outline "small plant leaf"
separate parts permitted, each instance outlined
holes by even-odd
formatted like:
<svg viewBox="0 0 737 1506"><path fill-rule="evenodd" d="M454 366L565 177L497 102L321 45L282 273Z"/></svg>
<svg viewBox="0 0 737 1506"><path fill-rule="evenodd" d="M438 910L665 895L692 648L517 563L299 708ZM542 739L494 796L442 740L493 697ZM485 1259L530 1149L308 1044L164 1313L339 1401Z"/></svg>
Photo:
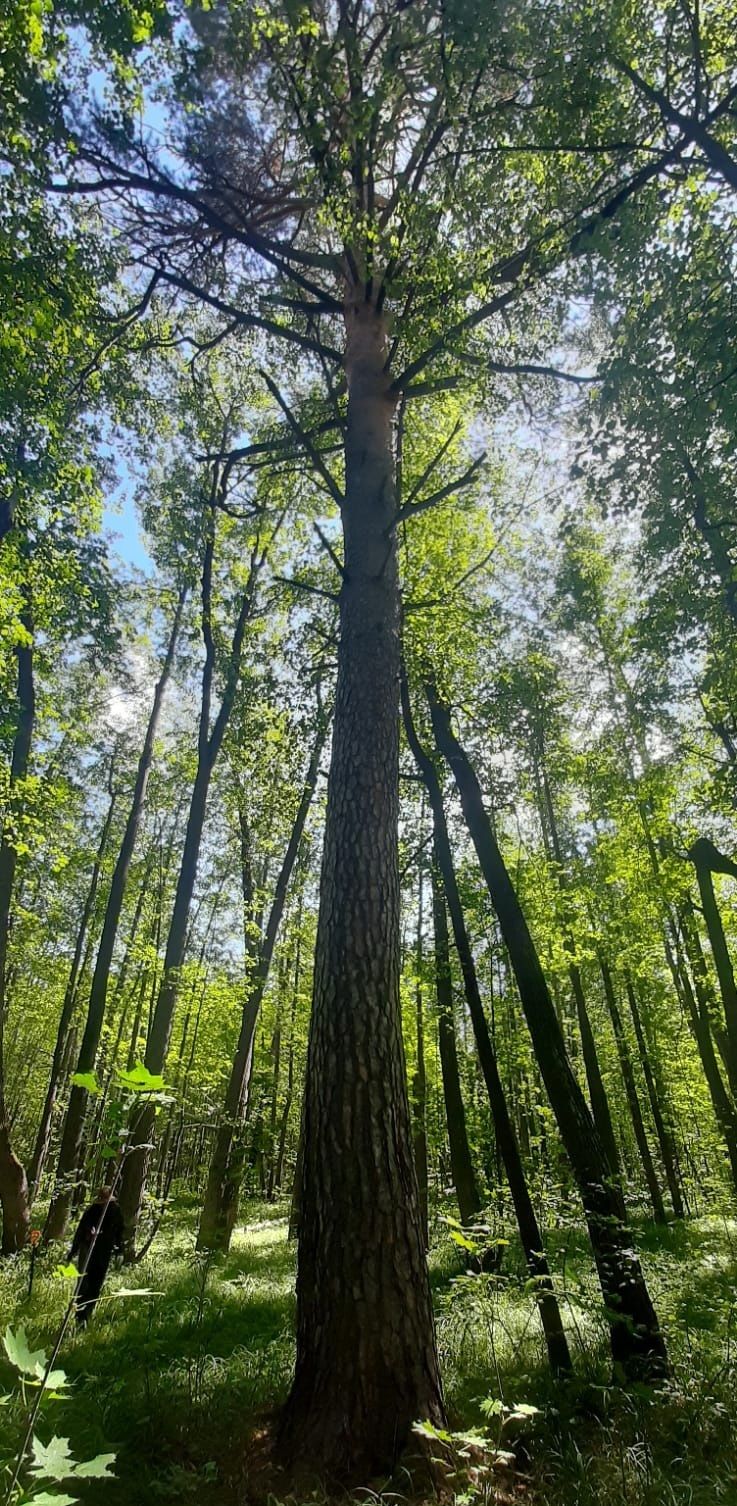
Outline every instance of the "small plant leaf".
<svg viewBox="0 0 737 1506"><path fill-rule="evenodd" d="M78 1465L74 1471L75 1478L106 1478L111 1476L111 1465L115 1463L116 1455L112 1454L101 1454Z"/></svg>
<svg viewBox="0 0 737 1506"><path fill-rule="evenodd" d="M93 1072L77 1072L72 1075L71 1080L72 1084L82 1088L92 1095L99 1095L101 1091Z"/></svg>
<svg viewBox="0 0 737 1506"><path fill-rule="evenodd" d="M20 1326L14 1334L9 1326L5 1333L3 1341L4 1347L10 1361L18 1371L35 1377L39 1364L43 1373L46 1362L46 1356L44 1350L30 1351L24 1326Z"/></svg>
<svg viewBox="0 0 737 1506"><path fill-rule="evenodd" d="M32 1461L30 1467L40 1478L62 1480L71 1477L75 1472L75 1464L72 1458L68 1439L54 1435L47 1446L34 1435L32 1444Z"/></svg>

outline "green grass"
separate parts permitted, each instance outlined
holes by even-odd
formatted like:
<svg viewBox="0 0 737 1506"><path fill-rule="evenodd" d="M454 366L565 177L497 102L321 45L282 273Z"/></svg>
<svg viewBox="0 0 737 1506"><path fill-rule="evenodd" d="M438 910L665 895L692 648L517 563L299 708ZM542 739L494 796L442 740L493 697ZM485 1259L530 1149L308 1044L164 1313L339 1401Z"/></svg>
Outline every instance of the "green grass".
<svg viewBox="0 0 737 1506"><path fill-rule="evenodd" d="M441 1230L430 1262L450 1426L459 1430L483 1425L482 1402L490 1397L540 1408L534 1422L512 1424L517 1473L490 1480L472 1470L448 1492L450 1501L490 1503L498 1490L535 1506L711 1506L737 1502L737 1464L732 1439L737 1409L737 1223L715 1218L664 1231L645 1224L637 1231L648 1277L670 1345L675 1377L666 1390L625 1394L609 1387L605 1334L584 1242L576 1229L559 1232L553 1248L577 1370L576 1382L562 1389L551 1385L537 1318L511 1247L502 1277L464 1274L458 1252ZM164 1506L168 1502L224 1506L265 1496L262 1475L254 1483L252 1465L265 1422L287 1392L293 1359L293 1249L287 1242L284 1209L252 1204L226 1258L207 1263L194 1254L194 1216L185 1206L170 1218L148 1258L132 1272L115 1273L89 1330L67 1338L60 1360L72 1384L67 1399L45 1400L38 1432L45 1442L53 1432L69 1437L77 1459L115 1450L116 1478L79 1487L80 1499L103 1506ZM49 1348L69 1290L42 1261L30 1301L26 1298L27 1261L19 1259L0 1270L1 1326L24 1324L33 1347ZM0 1409L0 1459L11 1456L22 1428L23 1408L18 1397ZM115 1295L125 1286L145 1287L156 1295L123 1298ZM407 1479L400 1475L383 1499L408 1495ZM0 1392L12 1390L13 1371L0 1364ZM381 1482L372 1482L373 1498L382 1498Z"/></svg>

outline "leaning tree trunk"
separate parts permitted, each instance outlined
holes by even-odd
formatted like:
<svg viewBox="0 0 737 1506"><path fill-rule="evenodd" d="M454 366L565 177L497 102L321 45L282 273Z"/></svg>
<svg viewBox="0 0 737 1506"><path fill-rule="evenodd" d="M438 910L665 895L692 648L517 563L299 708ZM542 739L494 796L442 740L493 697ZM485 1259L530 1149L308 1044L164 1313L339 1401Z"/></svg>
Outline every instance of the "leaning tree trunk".
<svg viewBox="0 0 737 1506"><path fill-rule="evenodd" d="M58 1095L64 1080L62 1069L67 1047L69 1028L78 995L83 953L89 925L95 903L99 881L118 795L112 789L77 933L74 951L60 1016L48 1085L34 1148L28 1170L28 1178L32 1202L36 1198L43 1173L48 1152L53 1114Z"/></svg>
<svg viewBox="0 0 737 1506"><path fill-rule="evenodd" d="M471 1225L480 1212L481 1203L468 1141L465 1110L461 1089L454 1018L446 904L439 871L437 851L434 850L431 872L432 905L434 932L435 981L438 1012L438 1039L452 1177L458 1202L461 1225Z"/></svg>
<svg viewBox="0 0 737 1506"><path fill-rule="evenodd" d="M616 1365L627 1375L662 1375L668 1368L666 1349L639 1260L633 1249L621 1191L613 1181L607 1157L582 1092L572 1070L555 1010L529 929L490 824L476 773L452 730L448 709L438 701L433 686L427 687L436 739L454 774L466 820L510 956L541 1073L582 1198L609 1324L612 1353Z"/></svg>
<svg viewBox="0 0 737 1506"><path fill-rule="evenodd" d="M86 1020L76 1068L78 1074L88 1074L94 1071L103 1027L112 960L136 841L144 806L165 689L171 674L186 596L186 588L181 588L160 677L155 688L152 707L140 756L130 809L111 882L91 986ZM45 1233L47 1239L62 1237L68 1216L74 1181L78 1173L81 1159L84 1121L89 1094L83 1086L73 1084L64 1125L57 1169L56 1187L47 1218Z"/></svg>
<svg viewBox="0 0 737 1506"><path fill-rule="evenodd" d="M5 1049L4 1031L7 1008L8 945L17 857L16 834L9 828L7 815L0 843L0 1204L3 1220L1 1254L6 1255L16 1253L26 1244L30 1227L30 1207L26 1174L12 1147L9 1114L5 1089ZM27 637L17 645L17 693L18 719L11 757L9 814L19 814L22 801L16 798L17 788L27 777L35 717L35 696L33 654L33 620L30 599L27 595L20 621Z"/></svg>
<svg viewBox="0 0 737 1506"><path fill-rule="evenodd" d="M664 1202L646 1132L631 1059L610 968L605 958L600 955L599 962L608 1011L611 1019L625 1092L634 1134L656 1223L663 1224L667 1222Z"/></svg>
<svg viewBox="0 0 737 1506"><path fill-rule="evenodd" d="M328 792L307 1076L297 1291L297 1358L293 1386L282 1417L280 1441L283 1452L331 1473L369 1475L394 1461L417 1418L444 1419L428 1277L413 1160L399 994L398 752L399 598L395 534L396 507L392 427L394 404L388 389L386 329L362 289L346 313L348 410L345 448L344 575L340 596L341 622L332 760Z"/></svg>
<svg viewBox="0 0 737 1506"><path fill-rule="evenodd" d="M407 683L403 675L402 700L407 739L426 787L433 814L435 854L441 873L479 1059L493 1119L498 1153L504 1164L527 1266L533 1281L551 1368L554 1374L563 1375L572 1371L571 1358L558 1304L553 1288L542 1235L528 1187L518 1141L510 1115L481 998L476 970L459 892L447 827L442 791L435 767L419 740L413 723Z"/></svg>

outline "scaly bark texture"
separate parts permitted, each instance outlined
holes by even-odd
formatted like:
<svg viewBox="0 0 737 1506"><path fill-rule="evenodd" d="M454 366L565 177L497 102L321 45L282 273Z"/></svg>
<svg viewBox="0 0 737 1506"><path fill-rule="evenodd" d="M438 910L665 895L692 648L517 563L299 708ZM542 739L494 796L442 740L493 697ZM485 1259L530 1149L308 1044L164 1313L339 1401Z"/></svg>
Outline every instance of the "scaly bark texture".
<svg viewBox="0 0 737 1506"><path fill-rule="evenodd" d="M453 770L468 828L496 911L518 985L521 1001L548 1096L581 1194L609 1325L612 1354L615 1364L626 1375L662 1375L668 1368L666 1348L638 1257L634 1251L621 1192L612 1180L611 1171L588 1106L568 1060L563 1036L534 943L486 813L480 786L472 765L453 732L448 709L438 699L432 684L427 688L436 742Z"/></svg>
<svg viewBox="0 0 737 1506"><path fill-rule="evenodd" d="M281 1452L334 1474L367 1476L395 1460L415 1419L444 1420L428 1278L415 1175L400 1016L399 973L398 775L399 601L394 524L396 511L392 425L394 405L388 390L386 330L362 290L346 310L348 407L345 455L344 572L333 743L322 870L306 1092L297 1292L297 1357L294 1383L280 1422Z"/></svg>

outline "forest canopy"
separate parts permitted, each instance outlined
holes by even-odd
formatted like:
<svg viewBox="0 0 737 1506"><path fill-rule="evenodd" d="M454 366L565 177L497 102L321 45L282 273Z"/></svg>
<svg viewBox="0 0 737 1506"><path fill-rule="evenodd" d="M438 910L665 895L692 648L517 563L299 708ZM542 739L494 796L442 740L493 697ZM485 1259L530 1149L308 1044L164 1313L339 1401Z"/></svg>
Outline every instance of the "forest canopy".
<svg viewBox="0 0 737 1506"><path fill-rule="evenodd" d="M550 0L7 0L0 24L0 1279L4 1321L0 1466L5 1502L298 1501L364 1487L381 1499L691 1506L734 1498L737 1476L728 1440L737 1412L733 1343L737 1176L737 677L735 190L737 186L737 7L732 0L641 0L559 5Z"/></svg>

